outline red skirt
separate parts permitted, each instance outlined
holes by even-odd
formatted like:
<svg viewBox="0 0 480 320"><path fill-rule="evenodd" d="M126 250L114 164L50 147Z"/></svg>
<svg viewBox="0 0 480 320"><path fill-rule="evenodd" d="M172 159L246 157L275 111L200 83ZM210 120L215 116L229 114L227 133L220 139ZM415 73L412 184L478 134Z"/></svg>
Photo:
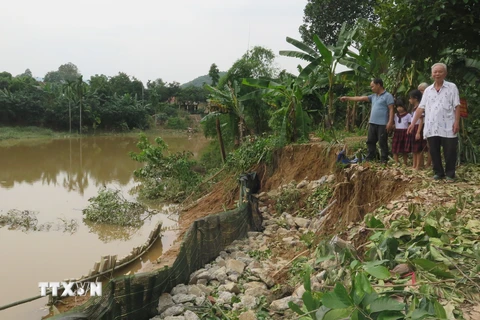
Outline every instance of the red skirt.
<svg viewBox="0 0 480 320"><path fill-rule="evenodd" d="M428 141L424 140L423 133L423 127L420 133L420 138L421 139L417 140L415 138L419 125L415 125L414 130L410 136L409 147L413 153L417 153L424 152L428 151L427 142Z"/></svg>
<svg viewBox="0 0 480 320"><path fill-rule="evenodd" d="M395 129L395 130L392 142L392 153L394 154L405 153L409 153L411 152L410 145L410 135L407 134L407 129Z"/></svg>

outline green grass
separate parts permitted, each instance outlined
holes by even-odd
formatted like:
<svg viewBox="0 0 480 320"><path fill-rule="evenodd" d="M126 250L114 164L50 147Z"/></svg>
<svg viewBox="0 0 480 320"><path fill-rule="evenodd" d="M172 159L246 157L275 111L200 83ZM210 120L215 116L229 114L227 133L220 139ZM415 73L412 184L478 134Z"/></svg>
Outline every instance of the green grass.
<svg viewBox="0 0 480 320"><path fill-rule="evenodd" d="M45 137L52 138L56 136L60 135L60 133L56 133L52 130L38 127L34 127L30 126L31 127L0 127L0 141L12 139L20 139L37 138L41 138Z"/></svg>

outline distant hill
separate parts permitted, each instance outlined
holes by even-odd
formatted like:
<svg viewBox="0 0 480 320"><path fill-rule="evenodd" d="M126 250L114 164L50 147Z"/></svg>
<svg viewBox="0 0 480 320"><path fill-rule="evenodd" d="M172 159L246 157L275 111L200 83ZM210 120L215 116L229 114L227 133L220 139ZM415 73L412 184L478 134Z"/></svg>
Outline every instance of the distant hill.
<svg viewBox="0 0 480 320"><path fill-rule="evenodd" d="M181 85L181 88L184 88L189 86L202 87L204 83L211 84L211 79L209 75L202 75L204 76L200 76L188 82ZM227 72L219 72L220 78L224 76Z"/></svg>

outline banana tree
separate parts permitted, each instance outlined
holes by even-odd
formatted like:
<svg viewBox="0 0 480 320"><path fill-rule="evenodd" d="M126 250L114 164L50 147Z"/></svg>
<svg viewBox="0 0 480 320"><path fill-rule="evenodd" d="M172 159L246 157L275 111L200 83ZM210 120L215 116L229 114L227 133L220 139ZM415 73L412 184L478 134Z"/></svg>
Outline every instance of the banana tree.
<svg viewBox="0 0 480 320"><path fill-rule="evenodd" d="M239 140L241 144L243 142L244 134L247 130L245 118L245 110L244 106L238 97L240 90L240 85L234 80L233 85L230 83L226 84L223 89L216 88L209 85L205 85L206 88L210 93L209 101L223 113L229 113L235 115L238 119Z"/></svg>
<svg viewBox="0 0 480 320"><path fill-rule="evenodd" d="M317 73L311 73L307 79L286 74L278 80L282 82L276 82L272 80L255 79L247 78L242 81L244 85L255 87L260 89L241 97L240 100L244 101L249 99L262 98L269 104L276 108L276 112L281 114L283 118L281 138L288 143L297 140L297 129L300 129L301 135L307 138L308 132L308 126L309 118L302 105L302 101L305 95L310 94L316 90L317 77Z"/></svg>
<svg viewBox="0 0 480 320"><path fill-rule="evenodd" d="M309 77L312 73L317 72L323 73L323 77L319 77L317 81L318 87L327 86L328 90L326 95L321 98L323 103L328 105L328 122L332 125L335 112L334 105L334 95L333 88L336 83L336 70L338 65L344 65L343 58L356 55L349 48L357 31L356 27L350 30L346 30L346 24L344 23L339 34L337 42L335 46L326 46L316 34L313 39L315 45L313 48L303 42L287 37L286 41L303 51L295 51L287 50L279 51L280 55L298 58L310 62L300 73L298 77L305 79ZM360 68L360 66L350 63L350 67L356 68Z"/></svg>

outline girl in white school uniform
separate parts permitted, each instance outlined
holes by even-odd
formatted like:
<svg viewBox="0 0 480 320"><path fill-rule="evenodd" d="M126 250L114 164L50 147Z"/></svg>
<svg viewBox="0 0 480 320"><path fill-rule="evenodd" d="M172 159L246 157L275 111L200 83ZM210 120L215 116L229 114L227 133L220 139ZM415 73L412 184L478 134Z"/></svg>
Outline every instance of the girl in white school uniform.
<svg viewBox="0 0 480 320"><path fill-rule="evenodd" d="M397 111L394 117L395 126L395 130L392 143L392 151L396 164L399 164L399 154L403 154L403 161L405 165L407 165L408 155L411 151L410 146L410 138L407 132L408 126L410 125L412 118L411 114L407 112L406 108L403 102L398 98L395 104Z"/></svg>

